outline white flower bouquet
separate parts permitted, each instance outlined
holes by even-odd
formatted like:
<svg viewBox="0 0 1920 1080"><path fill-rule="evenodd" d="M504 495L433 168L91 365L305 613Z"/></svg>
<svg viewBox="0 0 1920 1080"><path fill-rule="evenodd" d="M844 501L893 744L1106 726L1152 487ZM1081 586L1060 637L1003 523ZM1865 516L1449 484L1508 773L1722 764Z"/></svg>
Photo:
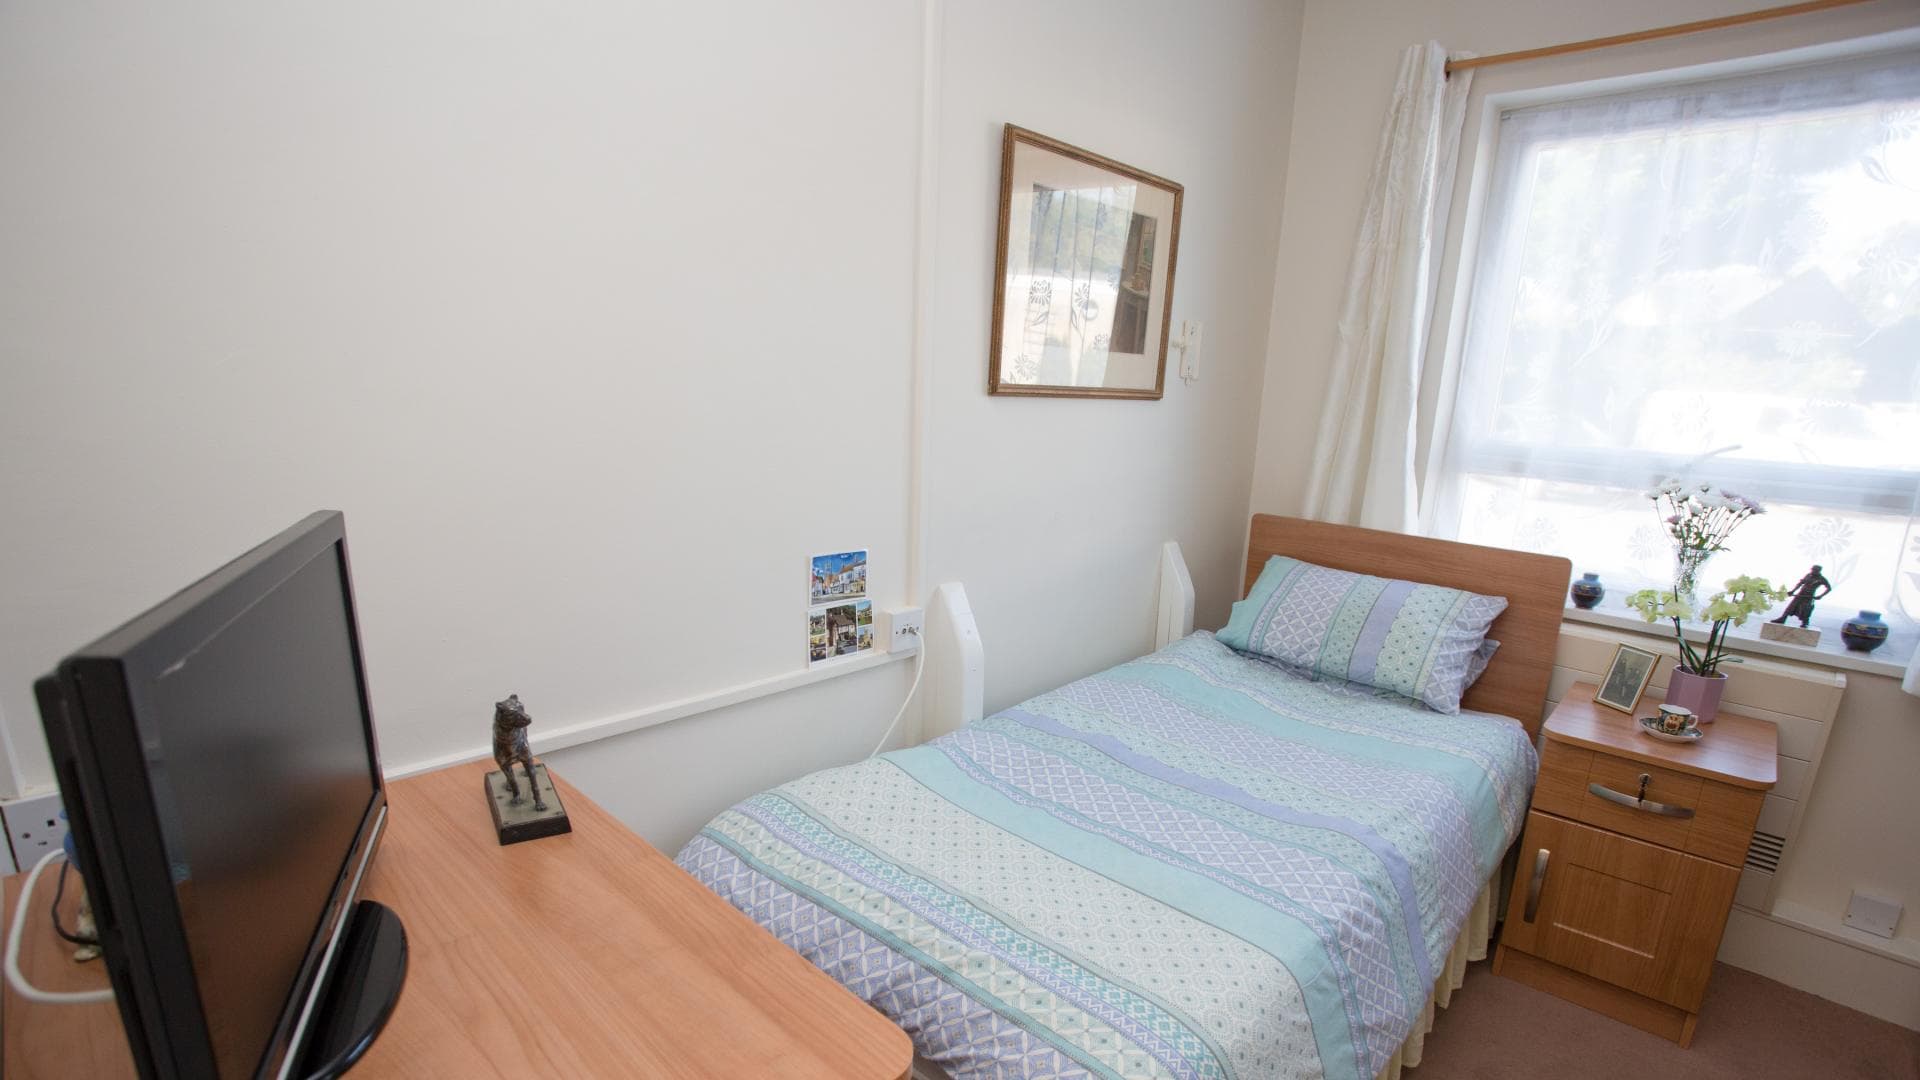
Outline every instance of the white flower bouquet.
<svg viewBox="0 0 1920 1080"><path fill-rule="evenodd" d="M1725 549L1728 538L1747 518L1765 513L1764 506L1751 498L1704 483L1691 485L1670 477L1645 493L1661 515L1667 532L1675 544L1676 565L1674 594L1689 607L1693 604L1698 573L1708 558Z"/></svg>
<svg viewBox="0 0 1920 1080"><path fill-rule="evenodd" d="M1710 484L1686 485L1676 478L1669 478L1645 493L1661 514L1668 533L1680 549L1710 554L1724 549L1727 540L1739 525L1750 517L1765 513L1764 507L1755 500L1724 489L1716 490Z"/></svg>

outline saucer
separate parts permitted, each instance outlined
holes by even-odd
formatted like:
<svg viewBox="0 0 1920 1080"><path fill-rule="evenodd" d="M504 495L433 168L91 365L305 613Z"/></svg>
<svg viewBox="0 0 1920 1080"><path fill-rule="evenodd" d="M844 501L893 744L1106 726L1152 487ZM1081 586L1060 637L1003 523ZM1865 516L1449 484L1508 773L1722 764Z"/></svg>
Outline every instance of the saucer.
<svg viewBox="0 0 1920 1080"><path fill-rule="evenodd" d="M1664 741L1680 743L1688 743L1696 741L1704 737L1704 732L1698 725L1676 734L1664 731L1660 726L1660 720L1656 717L1642 717L1638 721L1641 731L1648 736Z"/></svg>

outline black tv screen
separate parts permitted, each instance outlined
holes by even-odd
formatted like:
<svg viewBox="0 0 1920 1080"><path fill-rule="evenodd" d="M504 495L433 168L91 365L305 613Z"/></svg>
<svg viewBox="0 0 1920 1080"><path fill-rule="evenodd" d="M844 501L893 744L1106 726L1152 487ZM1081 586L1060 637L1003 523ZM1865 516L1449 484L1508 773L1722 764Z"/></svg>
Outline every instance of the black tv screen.
<svg viewBox="0 0 1920 1080"><path fill-rule="evenodd" d="M68 658L41 688L43 718L118 1000L137 1064L146 1076L285 1076L297 1059L340 932L384 818L385 800L353 604L342 515L319 512Z"/></svg>

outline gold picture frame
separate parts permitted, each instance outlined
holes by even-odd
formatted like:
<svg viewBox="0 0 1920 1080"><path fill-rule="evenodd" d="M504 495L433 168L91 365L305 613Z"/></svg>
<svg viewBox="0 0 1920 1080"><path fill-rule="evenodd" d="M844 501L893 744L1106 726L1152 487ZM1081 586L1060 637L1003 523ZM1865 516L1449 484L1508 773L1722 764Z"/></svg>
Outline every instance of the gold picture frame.
<svg viewBox="0 0 1920 1080"><path fill-rule="evenodd" d="M1180 184L1009 123L1004 127L988 381L990 395L1158 399L1163 396L1183 191Z"/></svg>
<svg viewBox="0 0 1920 1080"><path fill-rule="evenodd" d="M1594 703L1633 716L1637 705L1658 665L1659 658L1657 654L1620 643L1594 694ZM1628 686L1632 687L1632 694L1628 697L1625 692Z"/></svg>

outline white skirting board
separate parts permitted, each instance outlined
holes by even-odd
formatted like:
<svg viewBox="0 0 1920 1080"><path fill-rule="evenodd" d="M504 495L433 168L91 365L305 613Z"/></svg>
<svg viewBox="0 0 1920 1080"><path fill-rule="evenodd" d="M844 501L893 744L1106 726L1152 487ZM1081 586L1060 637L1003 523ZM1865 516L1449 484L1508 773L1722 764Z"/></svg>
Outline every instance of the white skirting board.
<svg viewBox="0 0 1920 1080"><path fill-rule="evenodd" d="M1920 968L1841 941L1836 933L1824 934L1802 928L1783 919L1736 906L1732 909L1717 957L1720 961L1761 975L1901 1026L1920 1031Z"/></svg>

